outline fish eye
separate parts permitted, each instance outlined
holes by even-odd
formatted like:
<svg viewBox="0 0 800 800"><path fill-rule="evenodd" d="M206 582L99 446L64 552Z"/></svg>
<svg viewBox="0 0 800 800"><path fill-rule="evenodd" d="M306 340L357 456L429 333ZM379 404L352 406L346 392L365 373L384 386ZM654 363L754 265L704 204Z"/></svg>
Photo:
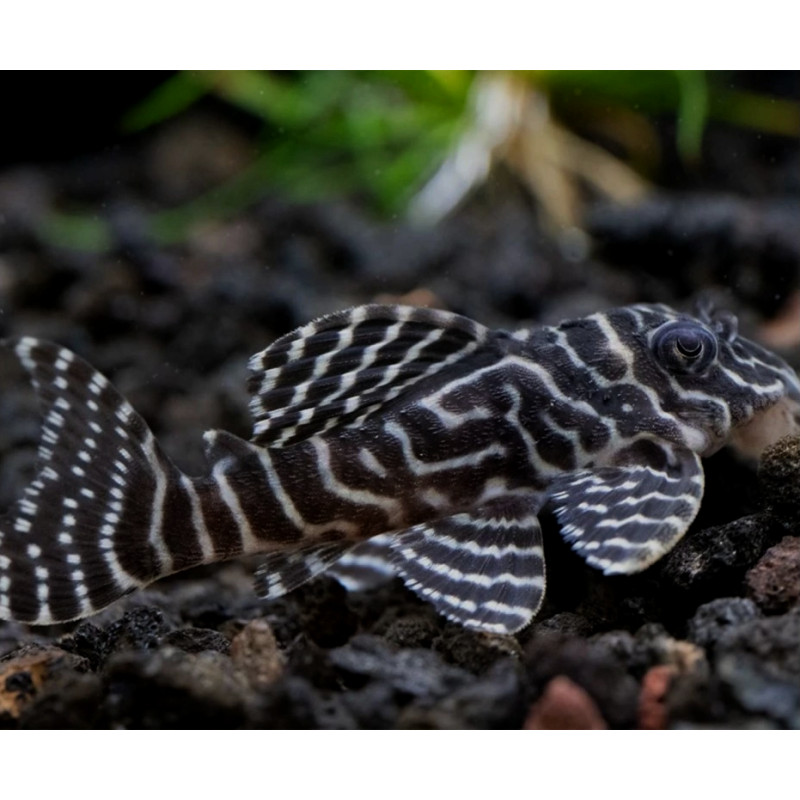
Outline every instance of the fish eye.
<svg viewBox="0 0 800 800"><path fill-rule="evenodd" d="M663 366L671 371L690 373L700 373L707 369L717 357L717 343L715 335L702 325L688 321L676 321L664 325L655 332L652 344L655 355Z"/></svg>

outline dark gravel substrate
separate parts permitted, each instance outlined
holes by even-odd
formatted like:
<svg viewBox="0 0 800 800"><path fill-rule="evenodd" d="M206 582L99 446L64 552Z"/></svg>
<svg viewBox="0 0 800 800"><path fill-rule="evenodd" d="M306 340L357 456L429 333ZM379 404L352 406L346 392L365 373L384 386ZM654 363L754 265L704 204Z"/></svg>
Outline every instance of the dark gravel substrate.
<svg viewBox="0 0 800 800"><path fill-rule="evenodd" d="M573 555L547 521L548 598L534 625L514 638L480 635L447 622L396 582L369 592L350 594L324 576L277 602L258 602L251 590L252 564L233 563L174 576L84 622L48 630L0 622L0 727L533 728L800 727L800 442L790 440L771 451L758 480L755 467L722 452L706 462L708 488L700 516L686 538L663 560L639 577L604 578ZM297 207L270 197L231 220L197 226L184 244L157 249L144 233L144 210L198 189L192 182L212 147L236 150L236 135L198 117L198 134L165 175L158 165L187 128L169 130L132 148L49 167L8 168L0 174L0 334L50 337L77 351L109 376L143 415L182 470L204 472L201 431L218 427L248 437L245 359L279 335L325 311L410 293L493 326L548 322L638 300L686 305L700 290L713 289L739 315L748 334L785 313L798 286L800 185L781 176L800 165L797 150L785 149L766 169L756 146L740 147L735 180L706 175L711 190L661 196L634 209L593 208L588 224L596 244L593 257L572 260L540 230L532 202L510 178L500 177L436 230L411 229L401 222L378 223L347 203ZM39 423L21 375L8 355L0 360L0 502L5 508L30 476ZM40 233L49 212L77 201L112 221L113 247L100 257L54 248ZM759 176L760 197L733 196L749 171ZM725 130L713 132L715 145L725 144ZM798 347L783 353L797 366Z"/></svg>

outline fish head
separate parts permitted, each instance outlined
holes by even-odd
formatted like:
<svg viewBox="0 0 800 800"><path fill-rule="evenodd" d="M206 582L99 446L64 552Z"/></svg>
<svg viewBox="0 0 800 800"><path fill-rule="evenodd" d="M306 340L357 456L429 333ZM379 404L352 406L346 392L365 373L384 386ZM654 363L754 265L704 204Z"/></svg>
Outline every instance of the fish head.
<svg viewBox="0 0 800 800"><path fill-rule="evenodd" d="M739 334L737 319L732 313L701 307L695 316L679 313L665 306L632 306L631 310L640 327L638 338L643 354L643 370L655 386L661 385L664 408L699 435L693 448L702 455L709 455L728 443L747 456L758 457L764 448L786 435L800 433L800 381L794 369L783 359L763 346Z"/></svg>

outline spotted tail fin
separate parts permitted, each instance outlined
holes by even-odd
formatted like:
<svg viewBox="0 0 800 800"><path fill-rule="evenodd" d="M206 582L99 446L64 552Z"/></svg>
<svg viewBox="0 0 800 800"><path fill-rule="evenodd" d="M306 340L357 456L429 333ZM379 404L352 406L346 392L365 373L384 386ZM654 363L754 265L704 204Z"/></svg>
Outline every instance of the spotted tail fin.
<svg viewBox="0 0 800 800"><path fill-rule="evenodd" d="M40 625L88 616L163 574L188 565L188 559L171 547L164 532L179 526L181 518L191 518L191 484L161 451L146 423L100 373L73 353L57 345L32 338L7 340L29 375L42 409L43 421L37 475L14 505L0 519L0 619L13 619Z"/></svg>

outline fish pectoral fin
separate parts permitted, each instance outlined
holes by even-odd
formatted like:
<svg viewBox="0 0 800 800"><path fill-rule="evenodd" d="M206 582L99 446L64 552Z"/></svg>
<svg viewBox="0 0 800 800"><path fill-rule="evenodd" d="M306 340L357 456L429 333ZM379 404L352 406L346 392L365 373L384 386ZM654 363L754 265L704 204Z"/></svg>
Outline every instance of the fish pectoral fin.
<svg viewBox="0 0 800 800"><path fill-rule="evenodd" d="M450 619L471 628L492 633L511 634L526 626L541 606L545 588L545 574L541 531L536 515L541 504L538 495L503 495L473 510L415 526L393 538L392 549L395 564L406 585Z"/></svg>
<svg viewBox="0 0 800 800"><path fill-rule="evenodd" d="M608 574L631 574L645 569L671 550L684 534L699 510L704 484L704 475L700 459L693 451L683 448L670 448L663 463L656 466L644 463L577 471L555 480L549 489L549 503L554 510L563 536L588 563Z"/></svg>
<svg viewBox="0 0 800 800"><path fill-rule="evenodd" d="M276 551L267 555L256 571L254 578L255 592L261 599L273 599L284 595L324 572L352 546L352 542L320 542L290 551Z"/></svg>
<svg viewBox="0 0 800 800"><path fill-rule="evenodd" d="M361 591L374 588L397 576L397 569L395 565L391 546L395 536L391 534L381 534L356 545L331 566L327 573L337 580L349 591Z"/></svg>
<svg viewBox="0 0 800 800"><path fill-rule="evenodd" d="M293 444L336 426L356 424L421 379L432 375L476 351L491 337L488 329L462 316L438 310L400 306L371 305L360 307L321 318L283 337L250 359L250 409L254 419L253 442L264 446L277 447Z"/></svg>

